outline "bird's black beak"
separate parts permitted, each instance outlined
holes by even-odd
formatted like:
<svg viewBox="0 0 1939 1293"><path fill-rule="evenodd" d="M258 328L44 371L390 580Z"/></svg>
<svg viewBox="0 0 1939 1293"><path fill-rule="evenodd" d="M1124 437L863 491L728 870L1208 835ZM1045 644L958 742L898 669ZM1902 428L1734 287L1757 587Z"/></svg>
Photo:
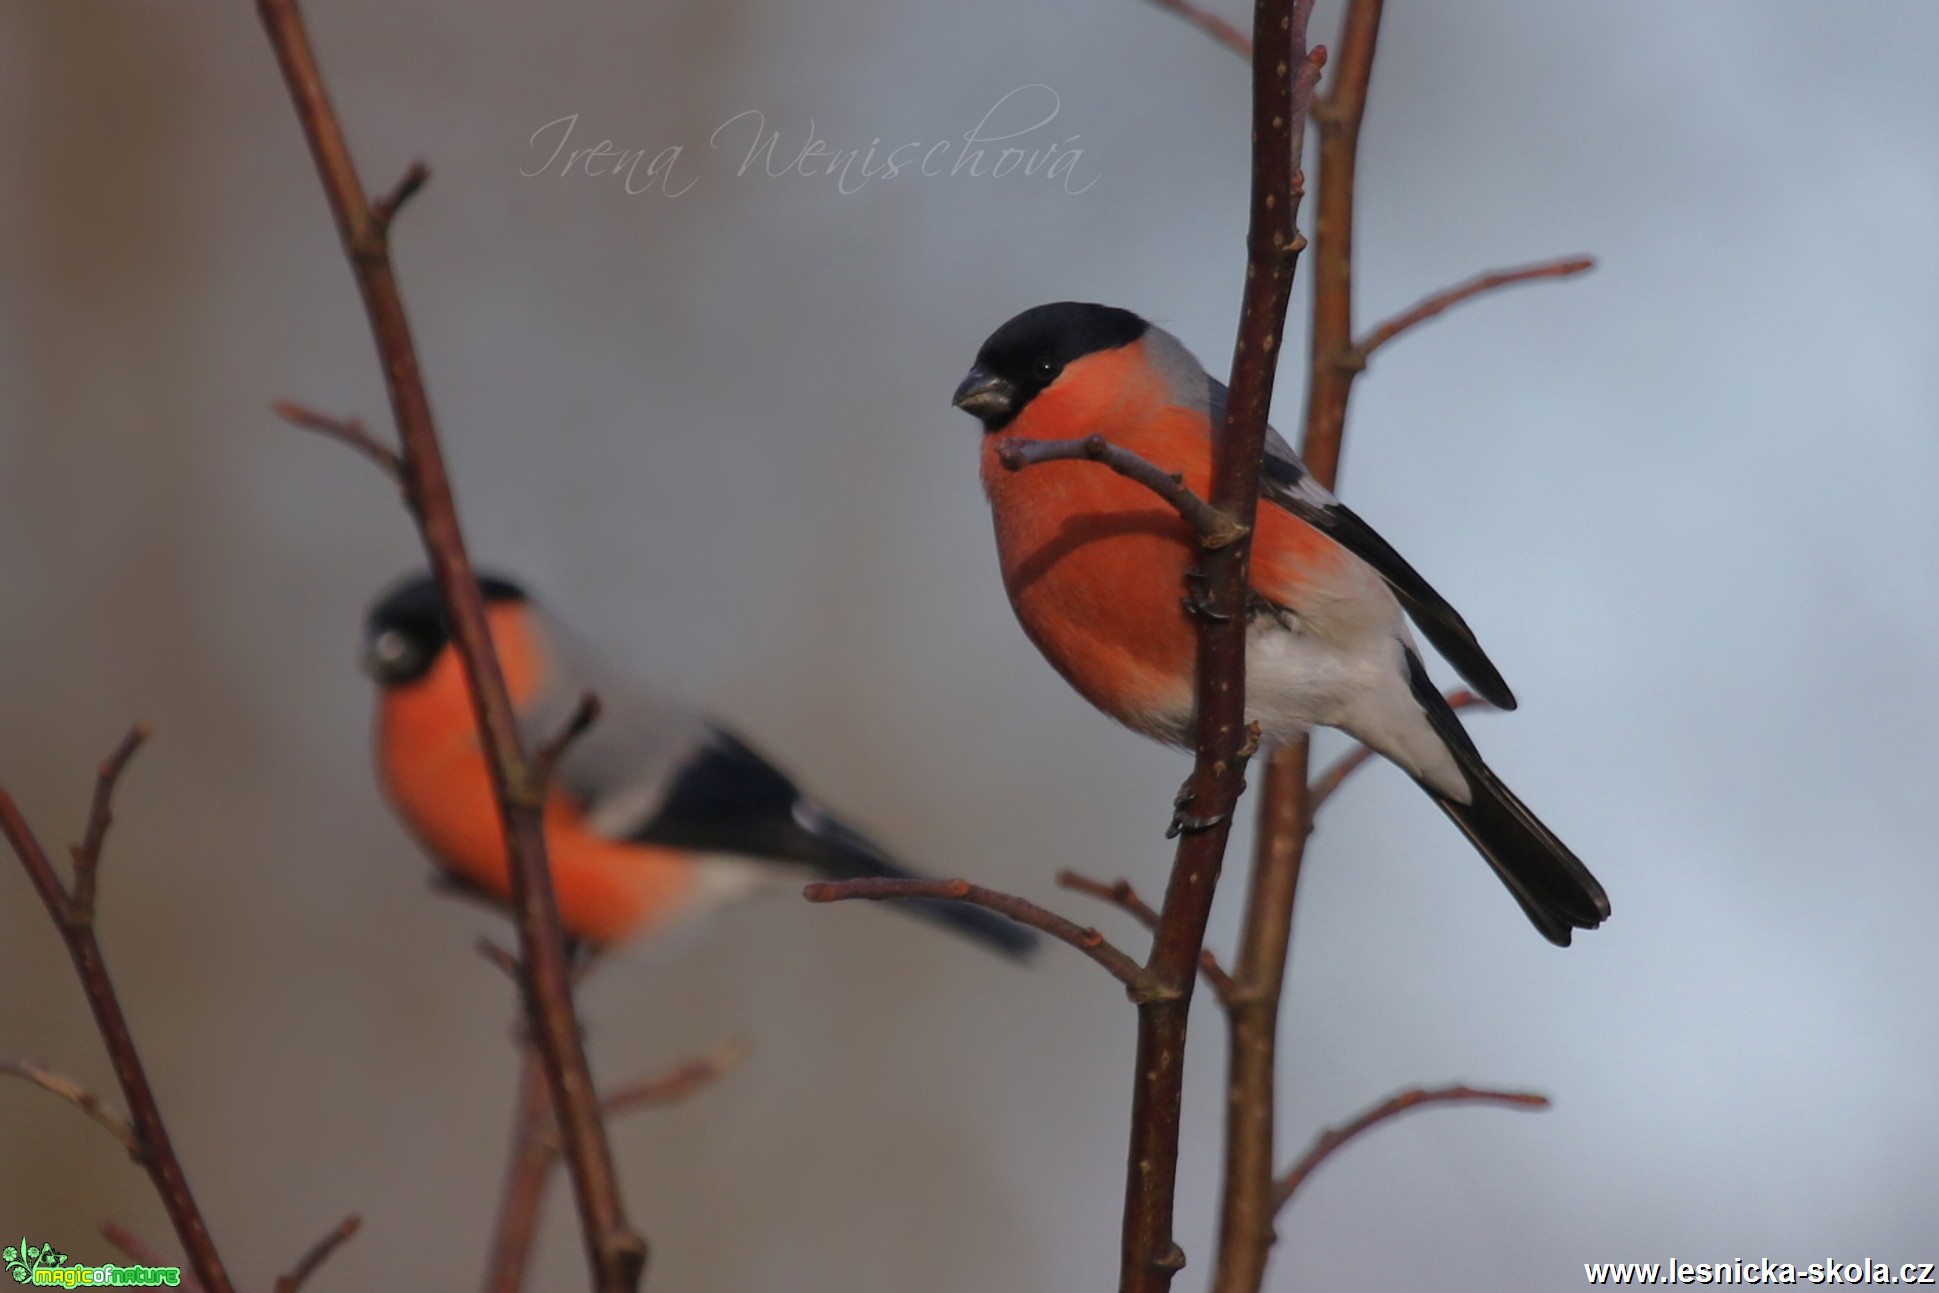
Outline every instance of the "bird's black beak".
<svg viewBox="0 0 1939 1293"><path fill-rule="evenodd" d="M1016 414L1018 391L1007 379L988 373L979 367L973 367L956 390L952 401L953 405L977 418L989 430L995 430L1007 424Z"/></svg>

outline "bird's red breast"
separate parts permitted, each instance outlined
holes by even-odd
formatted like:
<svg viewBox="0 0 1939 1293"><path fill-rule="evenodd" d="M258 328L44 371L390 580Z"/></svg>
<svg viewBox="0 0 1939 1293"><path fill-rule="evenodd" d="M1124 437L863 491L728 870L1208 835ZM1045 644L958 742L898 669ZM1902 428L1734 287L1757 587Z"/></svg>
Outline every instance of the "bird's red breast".
<svg viewBox="0 0 1939 1293"><path fill-rule="evenodd" d="M508 902L510 898L509 861L486 760L457 653L447 647L421 679L380 691L376 737L378 762L384 790L426 850L457 877ZM579 807L555 788L543 809L546 844L563 924L569 934L603 944L629 937L678 913L692 898L697 873L691 861L679 851L606 839L589 830ZM544 684L543 648L524 604L489 605L486 613L514 707L523 710Z"/></svg>
<svg viewBox="0 0 1939 1293"><path fill-rule="evenodd" d="M1054 441L1098 434L1168 471L1181 472L1188 488L1209 499L1213 429L1202 412L1180 407L1140 341L1077 359L1004 430L983 436L981 474L992 506L1003 582L1025 632L1066 680L1092 703L1133 728L1175 743L1188 738L1197 636L1182 603L1186 576L1197 562L1197 537L1172 508L1143 486L1091 461L1057 461L1010 472L997 459L997 442L1007 436ZM1251 583L1265 598L1295 609L1330 586L1348 583L1348 555L1332 541L1274 506L1261 506L1255 529Z"/></svg>

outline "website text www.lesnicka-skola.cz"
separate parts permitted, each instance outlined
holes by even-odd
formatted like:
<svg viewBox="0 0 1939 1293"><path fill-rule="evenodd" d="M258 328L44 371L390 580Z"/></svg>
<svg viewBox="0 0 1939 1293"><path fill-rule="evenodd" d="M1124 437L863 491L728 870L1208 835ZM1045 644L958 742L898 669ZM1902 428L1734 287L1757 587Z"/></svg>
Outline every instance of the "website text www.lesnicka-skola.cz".
<svg viewBox="0 0 1939 1293"><path fill-rule="evenodd" d="M1642 1286L1701 1285L1724 1286L1775 1285L1898 1285L1911 1286L1939 1284L1934 1262L1890 1263L1873 1259L1842 1261L1829 1259L1807 1264L1747 1259L1717 1262L1660 1262L1584 1263L1584 1271L1589 1286Z"/></svg>

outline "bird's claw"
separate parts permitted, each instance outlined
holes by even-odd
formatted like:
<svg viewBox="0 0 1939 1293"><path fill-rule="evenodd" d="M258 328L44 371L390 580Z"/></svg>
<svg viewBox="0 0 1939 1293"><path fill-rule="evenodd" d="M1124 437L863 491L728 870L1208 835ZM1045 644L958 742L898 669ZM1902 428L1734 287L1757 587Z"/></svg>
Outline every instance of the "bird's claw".
<svg viewBox="0 0 1939 1293"><path fill-rule="evenodd" d="M1164 837L1172 840L1183 834L1197 834L1214 829L1230 821L1232 815L1228 812L1204 817L1192 815L1186 811L1196 798L1188 783L1174 799L1174 814Z"/></svg>
<svg viewBox="0 0 1939 1293"><path fill-rule="evenodd" d="M1220 610L1213 606L1205 591L1206 575L1202 570L1193 569L1185 575L1186 590L1181 599L1181 604L1187 615L1215 623L1230 622L1234 617L1232 613Z"/></svg>

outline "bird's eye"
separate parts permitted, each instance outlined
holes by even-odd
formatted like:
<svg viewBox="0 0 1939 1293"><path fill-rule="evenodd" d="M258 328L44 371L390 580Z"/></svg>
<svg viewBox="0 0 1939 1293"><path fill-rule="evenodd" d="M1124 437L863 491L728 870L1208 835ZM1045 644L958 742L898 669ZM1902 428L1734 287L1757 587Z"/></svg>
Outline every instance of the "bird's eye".
<svg viewBox="0 0 1939 1293"><path fill-rule="evenodd" d="M1061 365L1057 360L1045 358L1037 361L1033 367L1034 375L1046 382L1054 379L1061 371Z"/></svg>
<svg viewBox="0 0 1939 1293"><path fill-rule="evenodd" d="M372 644L371 653L378 660L388 665L398 664L411 655L413 649L410 641L405 635L395 630L387 630L378 635Z"/></svg>

